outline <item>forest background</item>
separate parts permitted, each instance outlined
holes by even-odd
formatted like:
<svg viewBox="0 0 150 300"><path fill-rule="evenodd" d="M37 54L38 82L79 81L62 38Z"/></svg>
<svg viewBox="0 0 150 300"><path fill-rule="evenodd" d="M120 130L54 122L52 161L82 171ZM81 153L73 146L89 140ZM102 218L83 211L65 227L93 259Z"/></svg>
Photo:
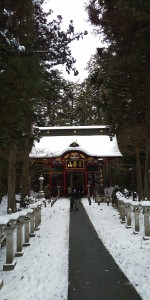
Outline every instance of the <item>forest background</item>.
<svg viewBox="0 0 150 300"><path fill-rule="evenodd" d="M76 32L72 20L68 25L67 31L61 30L62 16L59 16L53 21L51 9L47 14L42 9L43 0L27 0L23 1L17 0L2 0L0 4L0 126L1 130L0 139L0 200L4 193L8 192L8 206L15 212L16 204L15 196L17 188L21 186L21 202L28 193L30 184L29 180L30 171L29 156L34 140L40 138L33 126L106 125L110 124L112 133L117 134L120 149L123 155L113 173L114 184L132 189L136 189L140 199L150 198L150 5L149 1L133 0L88 0L85 8L90 22L95 28L95 36L103 35L104 47L97 48L95 53L91 58L88 64L88 77L81 83L74 83L64 79L61 72L57 70L57 65L65 65L67 72L74 72L75 76L79 73L74 67L75 60L72 56L70 46L71 42L83 38L87 31Z"/></svg>

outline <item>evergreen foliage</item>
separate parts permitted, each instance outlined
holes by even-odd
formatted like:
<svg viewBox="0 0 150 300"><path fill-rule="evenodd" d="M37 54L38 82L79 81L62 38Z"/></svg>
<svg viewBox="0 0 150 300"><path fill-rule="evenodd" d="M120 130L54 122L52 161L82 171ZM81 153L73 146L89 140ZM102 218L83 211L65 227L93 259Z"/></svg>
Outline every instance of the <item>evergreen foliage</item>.
<svg viewBox="0 0 150 300"><path fill-rule="evenodd" d="M105 102L104 109L107 108L107 116L110 122L120 135L121 148L126 153L130 151L135 159L136 163L137 183L137 187L140 198L145 197L150 197L150 184L148 176L150 167L150 135L149 137L150 119L150 66L149 62L150 54L150 41L149 37L150 15L150 6L148 1L138 1L114 0L112 1L90 0L87 9L91 23L95 25L97 29L97 34L103 33L105 42L107 43L107 50L99 49L96 59L96 73L99 65L98 76L95 77L96 84L99 84L99 77L102 76L101 68L104 67L104 75L103 79L105 91ZM145 168L143 168L143 157L145 157Z"/></svg>
<svg viewBox="0 0 150 300"><path fill-rule="evenodd" d="M69 73L71 69L77 76L77 71L74 67L75 59L72 57L69 45L72 41L82 37L88 32L83 32L75 33L73 23L71 20L66 32L61 29L62 17L58 16L56 20L52 20L52 13L51 9L48 13L43 12L42 7L43 1L30 0L20 1L5 0L0 2L0 87L1 91L0 98L1 109L0 114L0 124L1 128L0 145L0 169L4 165L8 167L7 171L8 175L8 207L15 211L15 189L16 163L22 165L22 182L20 183L22 192L22 200L27 195L29 186L28 169L29 164L28 159L35 135L32 129L33 123L38 123L40 118L44 118L45 105L50 112L55 102L55 96L58 100L58 92L56 86L61 86L61 79L52 68L57 65L64 64ZM3 171L0 171L0 189L5 179L3 175ZM41 105L42 113L38 114Z"/></svg>

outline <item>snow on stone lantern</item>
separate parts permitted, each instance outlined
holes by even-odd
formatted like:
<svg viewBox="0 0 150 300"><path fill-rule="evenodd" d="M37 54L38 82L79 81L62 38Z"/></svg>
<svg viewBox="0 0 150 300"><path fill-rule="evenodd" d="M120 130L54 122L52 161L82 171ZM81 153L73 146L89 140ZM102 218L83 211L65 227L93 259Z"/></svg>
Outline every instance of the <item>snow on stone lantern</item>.
<svg viewBox="0 0 150 300"><path fill-rule="evenodd" d="M38 195L38 197L39 199L43 199L44 197L43 187L43 183L44 179L42 175L39 177L40 187L40 189Z"/></svg>

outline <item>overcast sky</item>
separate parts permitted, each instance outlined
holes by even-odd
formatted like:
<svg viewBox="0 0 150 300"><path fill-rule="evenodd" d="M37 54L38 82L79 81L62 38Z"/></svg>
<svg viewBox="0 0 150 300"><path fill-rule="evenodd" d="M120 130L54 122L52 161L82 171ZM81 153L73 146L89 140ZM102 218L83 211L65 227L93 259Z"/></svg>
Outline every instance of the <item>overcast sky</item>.
<svg viewBox="0 0 150 300"><path fill-rule="evenodd" d="M75 81L79 80L81 83L87 75L88 74L86 70L85 70L87 63L90 59L91 55L95 53L96 49L96 47L100 47L101 45L101 41L99 37L100 36L94 36L92 33L93 28L87 21L88 17L86 11L85 13L84 6L85 0L46 0L44 8L48 9L49 8L53 10L53 14L54 18L59 14L61 14L63 18L63 30L67 29L70 20L73 20L75 29L75 32L87 30L89 34L79 41L77 41L72 43L71 48L73 57L77 60L76 67L79 71L79 75L75 77L72 72L69 76L64 70L63 73L64 77L69 80L71 81Z"/></svg>

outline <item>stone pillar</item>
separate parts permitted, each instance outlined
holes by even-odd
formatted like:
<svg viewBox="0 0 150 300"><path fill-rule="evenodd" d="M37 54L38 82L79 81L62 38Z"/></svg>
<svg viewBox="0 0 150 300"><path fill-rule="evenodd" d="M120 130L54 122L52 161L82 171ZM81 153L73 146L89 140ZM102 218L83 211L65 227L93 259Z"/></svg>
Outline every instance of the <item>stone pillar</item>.
<svg viewBox="0 0 150 300"><path fill-rule="evenodd" d="M30 242L29 231L30 233L29 228L30 218L29 214L27 214L24 219L24 241L23 246L26 246L24 247L29 246L30 246Z"/></svg>
<svg viewBox="0 0 150 300"><path fill-rule="evenodd" d="M39 211L38 213L39 209L37 206L35 209L35 230L39 230L40 229L39 226Z"/></svg>
<svg viewBox="0 0 150 300"><path fill-rule="evenodd" d="M10 220L6 227L5 226L6 238L6 262L3 266L3 270L5 271L9 271L14 269L16 264L16 261L14 259L14 234L16 223L16 221Z"/></svg>
<svg viewBox="0 0 150 300"><path fill-rule="evenodd" d="M5 226L0 224L0 239L1 241L4 236L4 230ZM2 289L3 285L3 281L4 280L0 279L0 291Z"/></svg>
<svg viewBox="0 0 150 300"><path fill-rule="evenodd" d="M120 213L121 223L125 223L125 205L123 201L124 200L119 200L118 198L118 208Z"/></svg>
<svg viewBox="0 0 150 300"><path fill-rule="evenodd" d="M24 252L23 249L23 232L24 218L25 218L24 216L20 216L17 221L17 247L15 255L16 257L21 256L22 256Z"/></svg>
<svg viewBox="0 0 150 300"><path fill-rule="evenodd" d="M34 209L32 213L29 213L30 219L30 237L34 237L36 235L34 231L35 229L35 220Z"/></svg>
<svg viewBox="0 0 150 300"><path fill-rule="evenodd" d="M45 198L44 197L43 187L43 183L44 179L42 175L41 175L39 179L40 185L40 190L38 194L38 198L41 199Z"/></svg>
<svg viewBox="0 0 150 300"><path fill-rule="evenodd" d="M150 224L149 220L150 216L150 206L143 206L144 221L145 233L144 237L142 238L146 240L149 239L150 239Z"/></svg>
<svg viewBox="0 0 150 300"><path fill-rule="evenodd" d="M42 208L40 204L38 206L38 213L39 225L41 224L41 212Z"/></svg>
<svg viewBox="0 0 150 300"><path fill-rule="evenodd" d="M135 234L139 233L140 229L139 219L139 215L141 210L141 208L138 204L134 204L133 207L134 217L135 223L135 227L133 233Z"/></svg>
<svg viewBox="0 0 150 300"><path fill-rule="evenodd" d="M126 217L126 228L131 228L131 207L130 203L125 203Z"/></svg>

